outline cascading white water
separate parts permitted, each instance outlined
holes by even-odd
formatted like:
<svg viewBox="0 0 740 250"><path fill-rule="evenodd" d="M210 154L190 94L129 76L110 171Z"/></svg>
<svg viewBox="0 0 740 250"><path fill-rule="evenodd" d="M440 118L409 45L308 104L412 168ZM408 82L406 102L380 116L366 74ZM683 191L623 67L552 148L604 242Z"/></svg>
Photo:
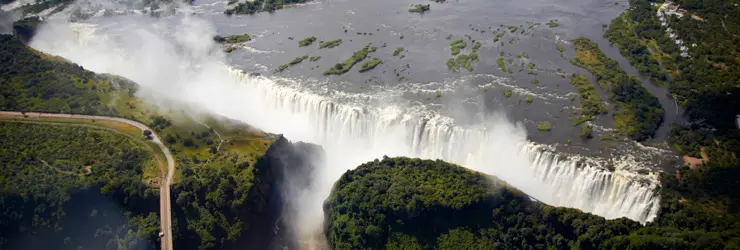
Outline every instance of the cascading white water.
<svg viewBox="0 0 740 250"><path fill-rule="evenodd" d="M306 134L312 135L304 140L330 147L354 147L360 151L369 151L367 160L386 154L445 160L480 171L498 176L523 190L537 199L551 205L573 207L609 218L627 217L642 222L653 220L659 208L659 197L654 190L656 186L656 175L640 176L618 167L616 171L610 172L594 161L578 161L576 156L570 159L536 144L523 140L524 136L518 136L518 140L510 141L504 138L522 132L511 125L502 135L500 127L482 125L470 128L457 127L452 119L432 113L418 113L391 105L381 108L338 103L319 95L299 91L290 87L280 85L265 77L248 75L238 70L229 70L236 83L247 85L251 91L256 91L262 98L262 108L277 113L289 114L308 126L311 132L296 134L296 138ZM523 165L528 167L525 172L518 168ZM514 154L501 154L501 151Z"/></svg>
<svg viewBox="0 0 740 250"><path fill-rule="evenodd" d="M292 198L302 205L293 219L299 234L310 234L321 227L322 217L321 203L328 195L333 184L343 172L365 162L386 155L441 159L499 177L546 204L576 208L609 218L626 217L643 222L653 220L659 208L659 197L655 190L658 182L655 174L639 175L630 170L636 164L628 158L616 160L615 171L610 172L596 159L559 153L550 148L527 141L525 129L501 116L491 118L474 126L460 126L452 119L419 105L402 105L363 94L347 94L323 88L308 89L307 84L284 79L248 75L225 64L224 55L213 49L212 28L209 23L188 17L178 24L174 38L163 36L160 27L151 27L144 21L120 20L134 23L132 32L122 30L96 37L95 25L63 23L51 28L41 29L31 46L45 52L62 56L96 72L121 75L137 82L147 89L194 103L219 114L244 121L269 132L284 134L288 139L319 143L326 151L325 161L313 177L313 186Z"/></svg>

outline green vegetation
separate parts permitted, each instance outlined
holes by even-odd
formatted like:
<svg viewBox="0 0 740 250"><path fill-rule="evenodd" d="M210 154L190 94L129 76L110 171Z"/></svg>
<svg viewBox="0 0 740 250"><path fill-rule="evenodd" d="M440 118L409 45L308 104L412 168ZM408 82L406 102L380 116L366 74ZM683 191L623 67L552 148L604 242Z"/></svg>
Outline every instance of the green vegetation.
<svg viewBox="0 0 740 250"><path fill-rule="evenodd" d="M231 8L227 8L224 12L225 14L230 15L236 14L237 15L249 15L254 14L260 12L273 12L277 10L282 9L290 5L307 2L311 0L254 0L252 1L245 1L237 4Z"/></svg>
<svg viewBox="0 0 740 250"><path fill-rule="evenodd" d="M378 65L382 63L382 60L378 58L374 58L362 64L360 70L358 71L363 72L365 72L373 69Z"/></svg>
<svg viewBox="0 0 740 250"><path fill-rule="evenodd" d="M545 122L540 122L537 127L538 130L541 131L551 131L551 124L547 121L543 121Z"/></svg>
<svg viewBox="0 0 740 250"><path fill-rule="evenodd" d="M173 219L178 221L174 225L181 244L205 249L218 247L234 240L252 223L244 218L263 210L255 209L266 204L264 199L269 191L269 183L259 179L267 178L253 167L264 154L275 138L243 124L216 116L198 115L199 122L195 121L191 114L178 107L158 106L136 98L137 85L123 78L109 75L98 75L60 58L44 54L27 47L15 38L7 35L0 35L0 110L51 112L114 116L136 120L148 125L161 137L173 154L177 165L171 197L179 203L173 205ZM159 174L150 164L138 163L151 167L142 169L143 174L127 174L115 175L115 180L123 181L127 178L140 178L138 182L121 182L121 189L128 191L138 190L136 185L158 181ZM124 193L114 197L118 201L137 201L131 193ZM142 202L139 206L144 206L156 212L159 205ZM64 170L73 170L81 165L75 164L57 166ZM24 205L51 207L44 200ZM57 136L39 134L40 138L62 138ZM99 146L95 149L107 150L116 148ZM126 165L131 171L140 171L132 165ZM139 210L131 210L134 221ZM40 217L47 210L41 209L36 211ZM58 154L74 155L65 151ZM29 162L34 159L20 159ZM96 151L84 150L91 153Z"/></svg>
<svg viewBox="0 0 740 250"><path fill-rule="evenodd" d="M661 215L653 225L668 227L664 230L653 230L650 236L657 234L669 235L669 230L673 230L674 237L680 245L672 248L684 247L693 249L706 248L738 249L738 233L740 229L740 215L738 211L737 191L739 187L737 177L740 173L740 165L737 157L740 153L740 133L735 122L736 115L740 113L740 89L737 84L740 80L740 72L733 70L740 67L738 60L740 29L740 20L737 16L736 2L715 0L701 1L675 0L687 12L682 19L672 16L667 17L668 26L682 39L688 50L689 57L682 57L673 39L668 38L664 29L655 16L655 9L648 0L631 0L629 9L610 23L605 36L620 49L621 53L643 74L648 75L657 82L667 84L673 99L685 109L685 115L690 121L684 124L670 124L669 142L683 155L700 158L703 152L709 161L693 167L683 166L674 173L662 175L661 201L662 205ZM716 246L700 246L699 240L682 240L687 239L708 239L713 237L717 238L711 241Z"/></svg>
<svg viewBox="0 0 740 250"><path fill-rule="evenodd" d="M455 59L456 58L450 58L446 61L446 65L447 65L449 70L451 70L455 72L457 72L459 71L459 67L456 62Z"/></svg>
<svg viewBox="0 0 740 250"><path fill-rule="evenodd" d="M610 220L574 209L548 206L537 202L493 176L488 176L440 161L384 157L348 171L337 181L324 207L327 223L325 232L330 248L335 249L596 249L736 249L740 242L740 232L736 212L727 213L736 205L738 197L732 193L740 185L734 180L739 172L737 165L699 170L685 167L680 170L680 176L666 173L661 175L661 215L645 226L625 218Z"/></svg>
<svg viewBox="0 0 740 250"><path fill-rule="evenodd" d="M462 40L457 40L452 42L450 45L451 51L451 55L453 55L454 56L459 54L462 49L466 48L467 44L464 40L460 39Z"/></svg>
<svg viewBox="0 0 740 250"><path fill-rule="evenodd" d="M505 59L502 57L501 57L497 59L497 63L500 69L505 72L508 70L506 70Z"/></svg>
<svg viewBox="0 0 740 250"><path fill-rule="evenodd" d="M304 40L299 41L299 47L303 47L311 45L313 42L317 40L318 39L314 36L303 39Z"/></svg>
<svg viewBox="0 0 740 250"><path fill-rule="evenodd" d="M546 25L550 28L554 28L559 26L560 24L556 21L558 20L550 20Z"/></svg>
<svg viewBox="0 0 740 250"><path fill-rule="evenodd" d="M607 57L601 52L596 44L586 38L582 37L573 41L577 52L576 57L571 59L571 63L585 69L594 74L599 85L603 89L610 93L610 99L616 103L617 110L614 115L615 119L614 127L621 133L635 140L641 141L646 139L652 137L662 121L664 111L658 102L657 98L649 93L634 76L626 74L617 63L617 62Z"/></svg>
<svg viewBox="0 0 740 250"><path fill-rule="evenodd" d="M594 118L598 115L608 113L604 105L601 101L599 94L593 83L585 76L580 74L572 74L570 80L570 84L574 85L578 91L581 103L580 110L580 116L578 124Z"/></svg>
<svg viewBox="0 0 740 250"><path fill-rule="evenodd" d="M533 102L533 98L532 96L528 96L525 98L525 102L527 103L531 103Z"/></svg>
<svg viewBox="0 0 740 250"><path fill-rule="evenodd" d="M317 61L322 58L321 57L321 56L312 56L308 59L312 62Z"/></svg>
<svg viewBox="0 0 740 250"><path fill-rule="evenodd" d="M581 127L580 137L585 140L585 139L589 139L592 138L592 132L593 128L591 124L582 124Z"/></svg>
<svg viewBox="0 0 740 250"><path fill-rule="evenodd" d="M538 79L535 79L531 80L531 83L534 84L538 84L539 82L539 80Z"/></svg>
<svg viewBox="0 0 740 250"><path fill-rule="evenodd" d="M394 51L392 55L395 56L401 55L399 54L404 51L404 48L400 47L398 48Z"/></svg>
<svg viewBox="0 0 740 250"><path fill-rule="evenodd" d="M478 49L482 46L480 42L476 42L472 48L471 47L472 51L476 51L476 53Z"/></svg>
<svg viewBox="0 0 740 250"><path fill-rule="evenodd" d="M451 53L453 56L457 55L457 57L448 59L446 63L449 69L457 73L461 67L471 72L473 71L472 62L480 62L477 52L481 45L478 41L471 49L472 50L470 54L460 54L462 50L467 47L467 42L461 39L454 41L450 44L451 49Z"/></svg>
<svg viewBox="0 0 740 250"><path fill-rule="evenodd" d="M500 33L495 33L497 34L493 35L493 40L494 42L498 42L502 37L506 35L505 31Z"/></svg>
<svg viewBox="0 0 740 250"><path fill-rule="evenodd" d="M517 58L521 58L523 57L527 59L529 59L529 57L528 53L518 53L515 55Z"/></svg>
<svg viewBox="0 0 740 250"><path fill-rule="evenodd" d="M153 242L159 229L158 214L158 194L143 182L144 169L156 163L150 149L141 136L132 138L103 129L84 126L74 126L0 121L0 162L0 179L4 183L0 187L0 209L3 223L0 223L0 242L11 245L27 234L40 233L46 236L43 241L101 250L110 244L128 246L132 248L153 248L145 242ZM67 221L66 214L75 214L64 209L74 207L74 203L88 203L84 212L89 214L91 210L105 212L100 218L83 217L86 227L77 227L76 223ZM85 197L100 197L102 192L105 198L119 200L126 196L129 202L120 202L125 211L136 211L123 213L118 209L111 209L99 200L85 200ZM99 230L105 231L107 227L107 233L101 234L97 240L75 236L87 234L92 235ZM115 216L123 216L131 221L116 224ZM20 227L33 228L35 232L19 231ZM72 241L64 240L72 235Z"/></svg>
<svg viewBox="0 0 740 250"><path fill-rule="evenodd" d="M333 48L338 46L342 44L342 40L340 39L336 39L338 40L334 40L321 42L319 47L320 49L327 48Z"/></svg>
<svg viewBox="0 0 740 250"><path fill-rule="evenodd" d="M414 6L414 8L408 10L409 12L414 13L423 13L430 10L430 4L425 4L427 5L422 4L418 4Z"/></svg>
<svg viewBox="0 0 740 250"><path fill-rule="evenodd" d="M501 93L507 98L511 97L513 91L512 90L512 89L507 88L503 88L499 90L501 91Z"/></svg>
<svg viewBox="0 0 740 250"><path fill-rule="evenodd" d="M518 27L516 26L511 25L513 26L508 26L508 28L511 33L515 33L518 29Z"/></svg>
<svg viewBox="0 0 740 250"><path fill-rule="evenodd" d="M473 51L469 54L459 54L456 58L452 58L448 59L446 63L449 69L455 72L459 72L460 67L464 68L471 73L473 70L471 62L479 62L480 60L478 56L476 51Z"/></svg>
<svg viewBox="0 0 740 250"><path fill-rule="evenodd" d="M349 58L343 63L339 63L322 74L327 75L339 75L343 74L347 72L356 64L366 58L368 54L376 51L376 47L371 47L369 43L363 48L357 51Z"/></svg>
<svg viewBox="0 0 740 250"><path fill-rule="evenodd" d="M239 34L235 35L227 36L225 37L217 35L213 38L215 42L225 44L243 43L244 42L251 41L251 37L247 34Z"/></svg>
<svg viewBox="0 0 740 250"><path fill-rule="evenodd" d="M729 151L740 155L740 135L734 121L736 115L740 113L740 90L737 86L740 81L740 71L734 70L740 68L740 40L740 18L735 18L737 7L734 2L713 0L699 2L683 0L674 1L689 12L683 18L669 17L667 22L688 49L688 58L680 57L680 50L673 40L667 37L665 31L655 16L655 10L647 0L631 0L630 9L613 21L607 30L606 37L617 46L620 50L640 72L660 83L667 83L671 94L678 104L685 108L685 116L694 124L689 126L677 126L674 138L681 148L711 147L718 151ZM693 18L693 14L704 21ZM713 138L707 142L702 138ZM702 132L708 130L714 131L711 133ZM681 152L688 153L694 150Z"/></svg>
<svg viewBox="0 0 740 250"><path fill-rule="evenodd" d="M288 68L289 67L300 63L309 57L305 55L304 56L298 57L297 57L292 60L287 64L283 64L278 67L275 71L276 72L281 72Z"/></svg>
<svg viewBox="0 0 740 250"><path fill-rule="evenodd" d="M556 50L557 50L561 53L565 52L567 50L564 47L559 44L556 44L555 46Z"/></svg>
<svg viewBox="0 0 740 250"><path fill-rule="evenodd" d="M294 58L294 59L289 62L289 65L294 65L300 63L304 60L308 58L309 57L305 55L303 56Z"/></svg>
<svg viewBox="0 0 740 250"><path fill-rule="evenodd" d="M636 8L626 11L613 20L606 31L605 37L619 48L621 52L640 73L649 76L655 81L664 85L671 78L676 78L680 77L678 62L683 61L680 55L680 49L662 28L653 8L647 1L633 1L629 3ZM700 30L709 29L710 24L705 24L695 31L684 30L679 34L683 35L689 32L693 33ZM726 32L715 22L714 32ZM721 55L721 52L717 53L716 48L711 48L713 55ZM672 22L672 26L679 30L681 25L677 25ZM713 34L701 32L707 37Z"/></svg>

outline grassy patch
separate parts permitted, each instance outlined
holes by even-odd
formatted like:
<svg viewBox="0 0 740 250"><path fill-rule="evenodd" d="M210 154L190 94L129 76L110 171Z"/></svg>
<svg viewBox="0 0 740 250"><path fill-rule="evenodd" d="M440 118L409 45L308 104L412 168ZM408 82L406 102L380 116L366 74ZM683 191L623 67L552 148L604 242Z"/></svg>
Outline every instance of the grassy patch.
<svg viewBox="0 0 740 250"><path fill-rule="evenodd" d="M502 57L501 57L497 59L497 63L500 69L505 72L507 71L505 63L505 59Z"/></svg>
<svg viewBox="0 0 740 250"><path fill-rule="evenodd" d="M399 54L404 51L404 48L400 47L398 48L394 51L392 55L395 56L401 55Z"/></svg>
<svg viewBox="0 0 740 250"><path fill-rule="evenodd" d="M251 37L247 34L236 34L238 35L224 36L226 37L217 35L213 38L215 42L225 44L243 43L244 42L251 41Z"/></svg>
<svg viewBox="0 0 740 250"><path fill-rule="evenodd" d="M303 39L304 40L299 41L299 47L303 47L311 45L317 38L314 36Z"/></svg>
<svg viewBox="0 0 740 250"><path fill-rule="evenodd" d="M422 4L418 4L414 6L414 8L408 10L409 12L414 13L423 13L430 10L430 4L425 4L427 5Z"/></svg>
<svg viewBox="0 0 740 250"><path fill-rule="evenodd" d="M277 72L281 72L288 68L290 66L292 66L300 63L309 57L307 56L303 55L305 56L297 57L292 60L287 64L280 65L275 71Z"/></svg>
<svg viewBox="0 0 740 250"><path fill-rule="evenodd" d="M592 133L593 129L592 125L588 124L583 124L581 127L580 137L583 139L588 139L592 138Z"/></svg>
<svg viewBox="0 0 740 250"><path fill-rule="evenodd" d="M502 37L506 35L506 33L502 32L500 33L496 33L492 38L494 42L498 42Z"/></svg>
<svg viewBox="0 0 740 250"><path fill-rule="evenodd" d="M545 122L540 122L537 127L538 130L541 131L551 131L551 124L547 121L543 121Z"/></svg>
<svg viewBox="0 0 740 250"><path fill-rule="evenodd" d="M360 69L359 72L365 72L373 69L378 65L382 63L382 60L378 58L374 58L362 64Z"/></svg>
<svg viewBox="0 0 740 250"><path fill-rule="evenodd" d="M472 51L476 51L476 53L478 49L482 46L480 42L476 42L472 48L471 47Z"/></svg>
<svg viewBox="0 0 740 250"><path fill-rule="evenodd" d="M336 39L338 40L334 40L321 42L319 47L320 49L327 48L333 48L338 46L342 44L342 40L340 39Z"/></svg>
<svg viewBox="0 0 740 250"><path fill-rule="evenodd" d="M567 50L564 47L558 44L555 45L556 50L557 50L561 53L565 52Z"/></svg>
<svg viewBox="0 0 740 250"><path fill-rule="evenodd" d="M457 40L452 42L450 45L451 51L451 55L454 55L452 56L458 55L461 51L462 49L466 48L467 44L464 40L460 39L462 40Z"/></svg>
<svg viewBox="0 0 740 250"><path fill-rule="evenodd" d="M588 80L586 76L578 74L573 74L570 80L570 84L574 85L577 88L581 102L580 111L581 116L586 118L586 120L590 120L594 117L600 114L606 114L607 111L604 105L601 101L600 97L593 83Z"/></svg>
<svg viewBox="0 0 740 250"><path fill-rule="evenodd" d="M321 57L321 56L312 56L308 59L312 62L317 61L322 58Z"/></svg>
<svg viewBox="0 0 740 250"><path fill-rule="evenodd" d="M511 97L512 95L512 91L513 93L512 89L508 88L504 88L500 89L500 92L507 98Z"/></svg>

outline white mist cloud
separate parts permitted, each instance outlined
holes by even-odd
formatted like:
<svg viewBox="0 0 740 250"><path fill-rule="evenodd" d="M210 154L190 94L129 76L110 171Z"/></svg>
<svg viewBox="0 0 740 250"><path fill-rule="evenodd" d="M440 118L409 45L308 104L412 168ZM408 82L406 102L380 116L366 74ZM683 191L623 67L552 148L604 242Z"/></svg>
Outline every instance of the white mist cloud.
<svg viewBox="0 0 740 250"><path fill-rule="evenodd" d="M289 210L297 213L287 215L299 237L315 234L321 227L323 220L322 203L327 197L334 182L347 170L384 155L440 158L483 172L496 175L533 196L544 201L581 208L587 211L595 211L588 202L606 205L602 215L640 217L641 210L635 208L625 194L582 194L592 189L589 185L606 190L603 183L589 181L590 176L576 173L575 164L558 162L546 165L549 182L541 180L532 170L532 160L521 150L527 143L525 129L519 124L514 124L502 115L495 115L472 128L462 128L435 114L412 112L399 105L387 103L373 107L359 107L329 103L327 98L280 85L273 79L265 77L250 77L226 65L225 56L212 39L215 29L212 23L195 15L181 13L162 18L154 18L147 15L120 16L94 21L99 24L72 23L56 20L41 28L30 46L45 52L62 56L92 71L124 76L142 85L144 91L191 103L221 115L240 120L269 132L284 134L289 139L321 144L326 152L325 162L314 172L313 181L308 188L289 191L290 198L297 207ZM620 211L622 205L626 206L628 211ZM609 181L607 176L596 181ZM613 192L624 192L628 187ZM425 125L420 124L421 119L427 121Z"/></svg>

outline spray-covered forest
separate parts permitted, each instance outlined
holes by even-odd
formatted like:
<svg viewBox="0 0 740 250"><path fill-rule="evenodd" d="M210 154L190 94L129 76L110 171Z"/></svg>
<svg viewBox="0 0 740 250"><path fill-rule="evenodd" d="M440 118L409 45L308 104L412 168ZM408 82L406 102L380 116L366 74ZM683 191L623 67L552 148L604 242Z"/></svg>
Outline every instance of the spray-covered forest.
<svg viewBox="0 0 740 250"><path fill-rule="evenodd" d="M715 179L728 174L738 175L737 171L715 171L685 170L679 178L669 174L664 174L661 203L662 213L655 221L643 225L625 218L610 220L574 209L549 206L538 202L495 177L483 175L449 163L400 157L372 161L346 173L339 179L325 205L327 239L332 249L738 249L740 245L740 229L734 209L737 199L730 192L735 186L722 186L723 192L707 185L720 185L724 183L710 183L705 179Z"/></svg>

